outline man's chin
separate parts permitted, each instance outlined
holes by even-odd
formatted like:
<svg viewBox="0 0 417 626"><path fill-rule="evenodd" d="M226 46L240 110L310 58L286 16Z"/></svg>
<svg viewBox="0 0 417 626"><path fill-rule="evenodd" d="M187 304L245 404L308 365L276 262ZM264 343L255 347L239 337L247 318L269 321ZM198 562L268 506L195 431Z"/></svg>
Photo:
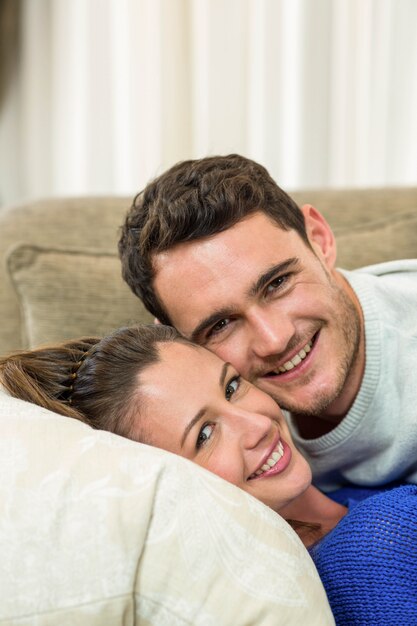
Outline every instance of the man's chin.
<svg viewBox="0 0 417 626"><path fill-rule="evenodd" d="M316 417L321 415L326 412L326 410L331 403L331 400L323 400L319 403L310 404L282 403L276 400L278 404L282 410L294 415L302 415L310 417Z"/></svg>
<svg viewBox="0 0 417 626"><path fill-rule="evenodd" d="M314 391L308 392L305 387L298 395L296 391L289 397L289 393L283 393L281 389L276 389L275 386L265 381L259 381L258 385L260 389L267 393L275 400L282 410L294 414L310 416L321 416L337 397L340 389Z"/></svg>

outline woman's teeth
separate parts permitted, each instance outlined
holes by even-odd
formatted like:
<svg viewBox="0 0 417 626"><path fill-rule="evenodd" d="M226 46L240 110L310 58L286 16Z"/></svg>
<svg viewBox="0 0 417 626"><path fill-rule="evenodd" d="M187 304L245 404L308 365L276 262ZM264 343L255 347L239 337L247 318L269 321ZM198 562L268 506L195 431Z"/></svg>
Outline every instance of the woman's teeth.
<svg viewBox="0 0 417 626"><path fill-rule="evenodd" d="M252 474L249 478L254 478L260 475L274 467L278 461L283 457L284 451L283 445L280 440L275 449L272 453L271 457L267 459L267 461L257 471Z"/></svg>
<svg viewBox="0 0 417 626"><path fill-rule="evenodd" d="M278 373L283 373L291 370L305 359L307 355L310 351L312 347L312 341L309 341L292 359L287 361L283 365L278 368Z"/></svg>

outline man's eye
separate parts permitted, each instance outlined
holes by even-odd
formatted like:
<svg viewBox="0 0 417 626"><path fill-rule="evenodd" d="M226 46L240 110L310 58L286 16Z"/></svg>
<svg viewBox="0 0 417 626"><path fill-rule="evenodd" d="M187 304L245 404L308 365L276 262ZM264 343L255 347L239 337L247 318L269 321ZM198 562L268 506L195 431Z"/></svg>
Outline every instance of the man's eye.
<svg viewBox="0 0 417 626"><path fill-rule="evenodd" d="M282 286L288 279L289 275L283 275L276 278L270 282L266 288L266 292L269 293L273 292L282 287Z"/></svg>
<svg viewBox="0 0 417 626"><path fill-rule="evenodd" d="M240 376L237 376L230 380L226 387L225 392L225 396L228 401L230 400L233 395L238 389L240 385Z"/></svg>
<svg viewBox="0 0 417 626"><path fill-rule="evenodd" d="M219 321L211 327L208 333L208 336L210 336L220 332L225 328L227 327L230 322L230 318L226 318Z"/></svg>
<svg viewBox="0 0 417 626"><path fill-rule="evenodd" d="M197 449L199 449L207 443L207 442L211 437L213 433L214 428L214 424L209 423L211 424L205 424L200 431L197 440L196 445Z"/></svg>

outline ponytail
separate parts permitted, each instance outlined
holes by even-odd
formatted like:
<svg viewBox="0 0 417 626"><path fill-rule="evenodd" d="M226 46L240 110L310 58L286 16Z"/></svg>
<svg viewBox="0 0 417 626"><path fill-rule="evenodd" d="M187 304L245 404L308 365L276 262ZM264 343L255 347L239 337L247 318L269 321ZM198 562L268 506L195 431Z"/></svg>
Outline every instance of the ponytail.
<svg viewBox="0 0 417 626"><path fill-rule="evenodd" d="M0 358L0 382L12 396L35 404L59 414L83 421L96 429L105 430L144 442L144 431L140 418L140 386L139 375L145 368L159 361L158 343L178 341L188 343L174 328L161 325L139 325L119 329L104 338L92 337L71 340L62 344L40 348L30 351L22 351Z"/></svg>
<svg viewBox="0 0 417 626"><path fill-rule="evenodd" d="M30 351L22 351L6 356L0 357L0 381L3 386L12 396L40 406L59 414L84 421L89 421L76 407L71 405L71 395L77 371L89 350L101 340L97 337L91 337L73 340L54 346L47 346Z"/></svg>

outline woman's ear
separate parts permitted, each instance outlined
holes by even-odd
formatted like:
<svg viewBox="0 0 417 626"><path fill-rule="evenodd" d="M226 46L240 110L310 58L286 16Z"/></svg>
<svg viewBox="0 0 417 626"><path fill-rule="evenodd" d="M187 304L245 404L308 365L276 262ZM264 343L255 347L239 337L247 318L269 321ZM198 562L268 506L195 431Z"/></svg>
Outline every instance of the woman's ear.
<svg viewBox="0 0 417 626"><path fill-rule="evenodd" d="M336 262L337 250L335 238L332 230L323 216L311 205L307 204L302 206L301 210L304 216L307 234L308 238L313 249L316 254L325 264L330 271L335 267Z"/></svg>

